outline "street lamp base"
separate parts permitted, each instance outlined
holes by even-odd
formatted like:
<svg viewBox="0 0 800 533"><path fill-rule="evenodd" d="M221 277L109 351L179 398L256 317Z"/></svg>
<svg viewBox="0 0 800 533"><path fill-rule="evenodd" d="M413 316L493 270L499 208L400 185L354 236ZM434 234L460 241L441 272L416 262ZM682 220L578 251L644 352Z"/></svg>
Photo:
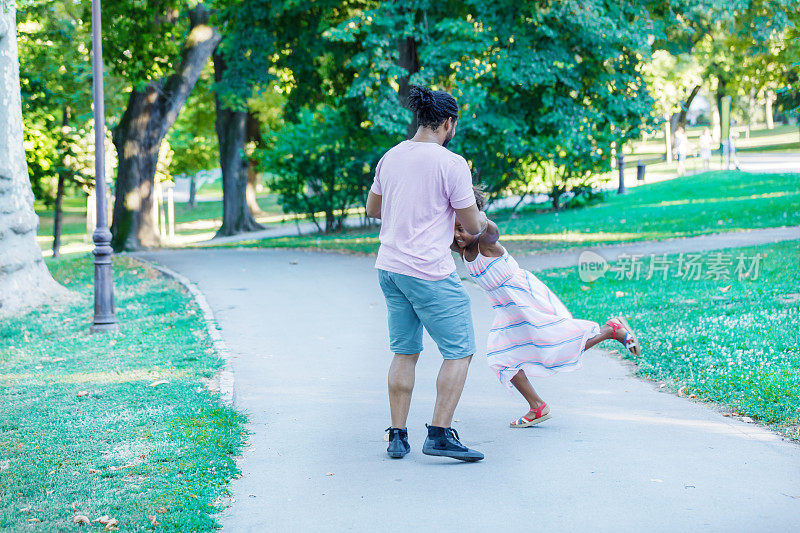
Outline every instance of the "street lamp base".
<svg viewBox="0 0 800 533"><path fill-rule="evenodd" d="M107 323L103 324L93 324L90 328L91 333L115 332L119 331L119 327L117 323Z"/></svg>

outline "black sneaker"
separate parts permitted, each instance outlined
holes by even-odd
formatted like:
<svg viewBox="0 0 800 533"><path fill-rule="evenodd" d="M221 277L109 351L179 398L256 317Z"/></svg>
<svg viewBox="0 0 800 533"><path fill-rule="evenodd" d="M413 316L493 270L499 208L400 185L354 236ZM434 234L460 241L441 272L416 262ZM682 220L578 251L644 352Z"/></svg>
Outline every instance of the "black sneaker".
<svg viewBox="0 0 800 533"><path fill-rule="evenodd" d="M400 429L391 427L386 429L389 433L389 444L386 451L391 458L403 458L410 450L410 446L408 442L408 434L407 429Z"/></svg>
<svg viewBox="0 0 800 533"><path fill-rule="evenodd" d="M474 462L482 460L485 456L480 452L469 449L460 442L458 434L455 429L432 426L426 424L428 431L428 435L422 449L423 453L427 455L448 457L468 462Z"/></svg>

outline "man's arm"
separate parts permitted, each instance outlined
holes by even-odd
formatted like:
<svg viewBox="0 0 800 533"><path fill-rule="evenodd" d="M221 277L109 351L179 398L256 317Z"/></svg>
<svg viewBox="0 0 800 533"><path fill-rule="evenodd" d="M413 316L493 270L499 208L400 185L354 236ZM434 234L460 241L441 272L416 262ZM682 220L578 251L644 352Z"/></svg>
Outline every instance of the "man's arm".
<svg viewBox="0 0 800 533"><path fill-rule="evenodd" d="M479 242L486 245L492 245L496 243L499 239L499 229L497 225L492 221L487 219L488 224L486 229L484 233L479 236Z"/></svg>
<svg viewBox="0 0 800 533"><path fill-rule="evenodd" d="M373 218L380 219L381 217L382 196L370 191L367 198L366 207L366 212L367 216Z"/></svg>
<svg viewBox="0 0 800 533"><path fill-rule="evenodd" d="M463 228L472 235L475 236L482 234L486 229L488 224L488 220L484 212L479 211L476 204L471 205L473 206L461 209L455 209L457 217Z"/></svg>

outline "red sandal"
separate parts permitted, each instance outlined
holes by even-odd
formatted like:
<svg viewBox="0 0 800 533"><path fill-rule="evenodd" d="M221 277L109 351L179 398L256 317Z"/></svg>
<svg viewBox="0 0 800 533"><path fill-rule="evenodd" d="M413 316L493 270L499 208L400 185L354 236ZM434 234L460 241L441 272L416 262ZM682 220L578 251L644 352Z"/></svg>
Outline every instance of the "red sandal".
<svg viewBox="0 0 800 533"><path fill-rule="evenodd" d="M606 322L606 325L612 328L612 338L623 343L626 349L628 349L633 355L637 357L641 355L641 349L637 338L627 321L624 317L614 317ZM624 335L621 339L618 335L621 329Z"/></svg>
<svg viewBox="0 0 800 533"><path fill-rule="evenodd" d="M535 416L533 419L524 416L510 423L508 427L515 428L524 428L532 426L551 418L551 414L549 413L542 415L542 412L547 405L545 402L540 407L534 410Z"/></svg>

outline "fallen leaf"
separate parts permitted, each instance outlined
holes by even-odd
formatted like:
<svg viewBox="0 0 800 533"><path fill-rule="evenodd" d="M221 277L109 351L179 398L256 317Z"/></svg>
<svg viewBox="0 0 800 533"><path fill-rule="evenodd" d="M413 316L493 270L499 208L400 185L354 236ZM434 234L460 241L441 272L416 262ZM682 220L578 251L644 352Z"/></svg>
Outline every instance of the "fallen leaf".
<svg viewBox="0 0 800 533"><path fill-rule="evenodd" d="M328 472L327 474L326 472L326 476L332 476L336 475L332 472Z"/></svg>
<svg viewBox="0 0 800 533"><path fill-rule="evenodd" d="M108 524L112 519L107 515L103 515L92 521L94 522L98 522L102 524Z"/></svg>
<svg viewBox="0 0 800 533"><path fill-rule="evenodd" d="M84 390L82 391L78 391L77 396L80 397L84 397L89 395L90 394L88 390Z"/></svg>
<svg viewBox="0 0 800 533"><path fill-rule="evenodd" d="M29 518L27 521L31 523L41 522L41 520L37 518Z"/></svg>
<svg viewBox="0 0 800 533"><path fill-rule="evenodd" d="M148 515L148 519L153 526L157 526L161 524L160 523L155 515Z"/></svg>
<svg viewBox="0 0 800 533"><path fill-rule="evenodd" d="M62 357L56 357L52 359L52 362L59 362L66 361L66 358Z"/></svg>
<svg viewBox="0 0 800 533"><path fill-rule="evenodd" d="M50 495L54 493L54 490L46 490L46 495Z"/></svg>
<svg viewBox="0 0 800 533"><path fill-rule="evenodd" d="M90 470L89 468L89 473L101 473L101 470L96 469L92 468Z"/></svg>
<svg viewBox="0 0 800 533"><path fill-rule="evenodd" d="M697 398L696 394L692 393L691 395L690 393L688 397L691 398Z"/></svg>
<svg viewBox="0 0 800 533"><path fill-rule="evenodd" d="M729 413L723 413L722 416L725 417L730 417L733 416Z"/></svg>
<svg viewBox="0 0 800 533"><path fill-rule="evenodd" d="M153 387L169 383L169 381L167 380L162 380L164 379L160 380L157 380L149 384L149 387Z"/></svg>
<svg viewBox="0 0 800 533"><path fill-rule="evenodd" d="M0 471L6 470L6 469L10 468L10 461L9 459L5 459L5 460L0 461Z"/></svg>
<svg viewBox="0 0 800 533"><path fill-rule="evenodd" d="M686 395L686 386L682 386L678 391L678 396L683 397L687 396Z"/></svg>
<svg viewBox="0 0 800 533"><path fill-rule="evenodd" d="M76 515L73 519L74 524L75 523L82 524L90 524L90 519L87 517L83 515Z"/></svg>
<svg viewBox="0 0 800 533"><path fill-rule="evenodd" d="M156 511L159 513L163 514L167 513L167 509L165 507L161 507Z"/></svg>
<svg viewBox="0 0 800 533"><path fill-rule="evenodd" d="M580 288L583 291L588 291L592 289L590 287L585 285L581 285Z"/></svg>
<svg viewBox="0 0 800 533"><path fill-rule="evenodd" d="M200 499L199 498L196 494L192 493L189 493L188 496L196 499Z"/></svg>
<svg viewBox="0 0 800 533"><path fill-rule="evenodd" d="M39 364L35 366L35 369L43 369L43 365Z"/></svg>
<svg viewBox="0 0 800 533"><path fill-rule="evenodd" d="M719 291L725 293L723 292L727 292L732 289L732 285L726 285L728 286L718 288Z"/></svg>
<svg viewBox="0 0 800 533"><path fill-rule="evenodd" d="M741 415L740 420L750 423L754 421L753 420L751 417L746 416L742 416Z"/></svg>
<svg viewBox="0 0 800 533"><path fill-rule="evenodd" d="M619 298L629 295L628 294L627 292L620 291L616 291L615 294L616 297Z"/></svg>

